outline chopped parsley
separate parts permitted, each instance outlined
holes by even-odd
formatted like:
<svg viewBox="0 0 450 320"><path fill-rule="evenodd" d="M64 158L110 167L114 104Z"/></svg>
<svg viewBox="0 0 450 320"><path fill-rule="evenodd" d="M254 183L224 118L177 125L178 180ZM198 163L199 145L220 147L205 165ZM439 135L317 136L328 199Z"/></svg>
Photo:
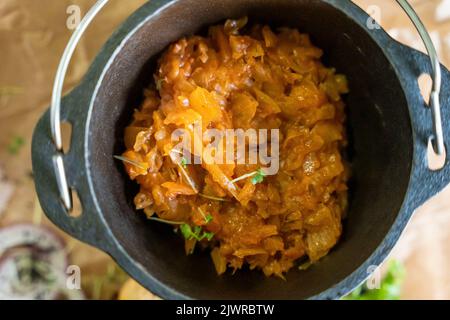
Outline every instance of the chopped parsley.
<svg viewBox="0 0 450 320"><path fill-rule="evenodd" d="M251 180L252 184L256 185L257 184L263 182L264 178L268 175L262 170L261 168L257 170L247 174L245 174L229 182L234 183L251 177L252 178Z"/></svg>
<svg viewBox="0 0 450 320"><path fill-rule="evenodd" d="M180 230L183 236L186 240L190 240L194 239L198 241L200 241L204 239L206 239L210 242L214 236L214 233L210 232L205 232L200 226L196 226L193 228L188 224L184 224L180 226Z"/></svg>
<svg viewBox="0 0 450 320"><path fill-rule="evenodd" d="M208 225L213 219L213 216L210 214L209 214L205 217L205 221Z"/></svg>
<svg viewBox="0 0 450 320"><path fill-rule="evenodd" d="M182 156L180 163L183 168L186 168L187 166L187 159L183 157Z"/></svg>
<svg viewBox="0 0 450 320"><path fill-rule="evenodd" d="M252 178L251 180L252 184L256 185L257 184L263 182L263 181L266 176L266 175L261 168L256 171L256 173Z"/></svg>
<svg viewBox="0 0 450 320"><path fill-rule="evenodd" d="M209 241L211 241L215 234L212 232L207 232L203 230L201 226L196 226L192 228L189 224L182 222L177 222L154 217L147 218L149 219L158 222L173 225L179 225L179 229L181 233L186 240L190 240L194 239L200 241L206 239ZM213 216L209 215L205 217L211 222Z"/></svg>

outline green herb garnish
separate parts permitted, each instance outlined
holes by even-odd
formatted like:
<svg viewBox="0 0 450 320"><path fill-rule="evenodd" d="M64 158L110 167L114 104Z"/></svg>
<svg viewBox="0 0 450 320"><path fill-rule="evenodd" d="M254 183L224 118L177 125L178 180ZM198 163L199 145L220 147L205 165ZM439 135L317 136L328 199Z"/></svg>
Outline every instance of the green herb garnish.
<svg viewBox="0 0 450 320"><path fill-rule="evenodd" d="M196 226L193 228L188 224L184 224L180 226L180 230L182 234L186 240L190 240L194 239L198 241L200 241L204 239L206 239L210 242L214 236L214 233L210 232L205 232L200 226Z"/></svg>
<svg viewBox="0 0 450 320"><path fill-rule="evenodd" d="M261 168L257 170L247 174L241 176L231 181L230 182L230 183L234 183L248 178L252 177L251 183L254 184L254 185L262 182L266 176L266 174Z"/></svg>
<svg viewBox="0 0 450 320"><path fill-rule="evenodd" d="M186 168L187 166L187 159L183 157L182 156L180 163L183 168Z"/></svg>
<svg viewBox="0 0 450 320"><path fill-rule="evenodd" d="M210 214L208 214L206 215L203 210L199 207L198 210L203 217L205 222L206 222L206 224L210 223L213 219L213 216Z"/></svg>
<svg viewBox="0 0 450 320"><path fill-rule="evenodd" d="M204 232L204 234L203 234L208 241L211 241L215 234L212 232Z"/></svg>
<svg viewBox="0 0 450 320"><path fill-rule="evenodd" d="M202 231L204 230L199 226L195 226L193 229L188 223L167 220L155 217L149 217L148 219L154 221L171 225L179 225L179 228L183 236L186 240L190 240L194 239L198 241L205 239L209 241L211 241L215 234L211 232ZM207 217L209 216L211 217L209 221L209 223L212 219L212 215L207 215L205 221L210 218Z"/></svg>
<svg viewBox="0 0 450 320"><path fill-rule="evenodd" d="M403 265L399 262L395 260L392 260L389 265L388 270L385 276L382 280L379 289L370 289L364 284L355 289L353 292L343 298L345 300L400 300L401 287L403 283L405 272Z"/></svg>
<svg viewBox="0 0 450 320"><path fill-rule="evenodd" d="M193 237L193 233L190 225L186 224L182 224L180 227L180 230L183 236L186 240L192 239Z"/></svg>
<svg viewBox="0 0 450 320"><path fill-rule="evenodd" d="M184 154L180 151L175 149L172 149L169 154L170 154L170 158L174 164L176 164L179 168L181 172L181 173L191 187L195 193L198 193L198 190L193 180L190 176L186 170L185 166L183 166L183 160L179 161L173 156L172 157L172 153ZM185 159L187 165L187 161L184 157L181 159Z"/></svg>
<svg viewBox="0 0 450 320"><path fill-rule="evenodd" d="M15 155L19 153L20 149L24 146L25 142L25 140L24 138L19 136L15 136L11 141L7 147L8 151L11 155Z"/></svg>
<svg viewBox="0 0 450 320"><path fill-rule="evenodd" d="M210 214L209 214L205 217L205 221L208 225L213 219L213 216Z"/></svg>
<svg viewBox="0 0 450 320"><path fill-rule="evenodd" d="M252 178L251 180L252 184L256 185L257 184L263 182L263 181L266 176L262 169L258 169L256 173Z"/></svg>

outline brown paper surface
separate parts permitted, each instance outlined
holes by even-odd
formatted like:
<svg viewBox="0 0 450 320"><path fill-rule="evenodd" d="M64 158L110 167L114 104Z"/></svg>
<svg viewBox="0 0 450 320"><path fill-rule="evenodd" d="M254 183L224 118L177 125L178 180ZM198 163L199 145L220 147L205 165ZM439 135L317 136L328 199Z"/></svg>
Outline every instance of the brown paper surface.
<svg viewBox="0 0 450 320"><path fill-rule="evenodd" d="M49 104L53 81L58 63L71 32L66 26L68 15L65 10L72 4L78 5L84 15L95 0L1 0L0 5L0 87L3 93L0 100L0 228L19 222L33 222L48 225L62 235L41 213L35 194L31 173L30 143L33 128L37 120ZM405 263L407 273L402 295L406 299L450 299L450 187L419 209L392 255ZM119 24L146 0L111 0L94 21L81 41L75 54L65 84L66 93L78 83L102 45ZM450 0L418 0L411 2L422 18L433 37L443 63L450 67ZM366 9L373 4L381 8L381 24L392 36L405 43L424 51L419 37L411 23L395 2L390 0L356 0L357 4ZM111 262L110 258L102 252L63 235L71 248L71 262L80 266L84 274L101 274ZM17 137L23 137L25 144L17 150L9 150Z"/></svg>

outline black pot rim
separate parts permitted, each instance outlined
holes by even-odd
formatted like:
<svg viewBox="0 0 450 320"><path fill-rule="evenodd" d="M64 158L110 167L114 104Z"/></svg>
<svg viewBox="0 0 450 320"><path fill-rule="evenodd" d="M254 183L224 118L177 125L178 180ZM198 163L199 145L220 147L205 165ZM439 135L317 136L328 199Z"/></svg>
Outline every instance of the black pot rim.
<svg viewBox="0 0 450 320"><path fill-rule="evenodd" d="M426 151L427 138L432 132L430 115L423 106L423 101L418 91L417 78L421 73L432 71L427 56L415 50L400 44L388 36L382 28L368 32L372 39L376 42L392 65L406 95L413 131L413 160L409 184L405 199L396 219L380 245L364 263L350 275L332 287L310 298L311 299L337 299L348 293L368 277L367 271L372 266L378 266L385 260L402 233L416 208L445 187L450 181L450 167L447 160L446 166L438 172L428 171ZM95 60L83 81L65 100L82 93L89 105L85 121L81 126L84 127L83 141L79 151L84 151L85 181L78 186L90 195L88 206L96 209L98 217L65 220L55 213L64 211L62 205L49 200L48 189L44 186L48 176L37 176L36 187L43 209L54 222L67 232L96 246L107 252L139 282L149 284L149 289L161 297L171 299L191 299L191 297L184 295L169 287L151 275L127 253L108 228L95 193L91 169L89 165L89 149L89 125L96 96L106 72L112 62L119 53L128 39L147 22L177 1L163 0L155 0L146 4L135 13L114 33ZM364 29L369 16L351 1L322 0L337 9L341 11ZM43 137L36 134L40 130L48 134L48 112L37 127L33 141L33 168L35 172L42 171L39 156L42 152ZM450 92L450 74L444 67L445 73L442 101L443 106L450 106L450 96L444 96L444 93ZM450 138L450 124L446 124L444 130L445 136ZM447 107L443 112L443 119L450 119L450 112ZM91 231L83 230L80 235L79 229L89 225ZM52 153L53 147L47 146L48 152Z"/></svg>

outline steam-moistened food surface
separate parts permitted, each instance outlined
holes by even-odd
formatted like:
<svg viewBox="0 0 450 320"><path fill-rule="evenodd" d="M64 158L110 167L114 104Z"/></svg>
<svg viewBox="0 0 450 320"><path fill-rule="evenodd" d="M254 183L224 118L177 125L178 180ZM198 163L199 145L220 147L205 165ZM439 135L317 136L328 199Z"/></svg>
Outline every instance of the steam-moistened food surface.
<svg viewBox="0 0 450 320"><path fill-rule="evenodd" d="M190 255L196 250L209 250L218 275L230 268L233 272L247 265L251 269L258 269L268 276L275 275L283 278L285 273L294 266L301 269L325 256L338 241L342 231L342 222L347 206L347 183L349 171L341 154L347 143L345 129L345 106L341 98L348 90L346 78L321 63L322 51L311 43L309 36L295 29L285 28L272 29L264 25L247 26L247 18L229 20L223 25L210 27L207 36L196 36L180 39L165 51L159 61L153 84L144 92L145 98L141 106L134 111L133 120L124 132L126 151L118 158L122 160L130 178L141 187L134 200L135 206L162 228L173 228L185 241L185 252ZM193 151L187 158L185 151L177 149L178 141L174 141L173 134L177 129L184 129L192 139L188 143L211 147L211 140L195 135L194 128L200 122L202 131L215 128L222 133L233 128L254 131L279 129L277 144L279 169L276 173L267 173L268 164L258 158L256 162L243 161L236 154L224 164L207 161L205 153ZM225 140L219 140L212 155L225 145ZM273 136L267 154L275 155ZM251 142L246 137L244 145L249 146Z"/></svg>

